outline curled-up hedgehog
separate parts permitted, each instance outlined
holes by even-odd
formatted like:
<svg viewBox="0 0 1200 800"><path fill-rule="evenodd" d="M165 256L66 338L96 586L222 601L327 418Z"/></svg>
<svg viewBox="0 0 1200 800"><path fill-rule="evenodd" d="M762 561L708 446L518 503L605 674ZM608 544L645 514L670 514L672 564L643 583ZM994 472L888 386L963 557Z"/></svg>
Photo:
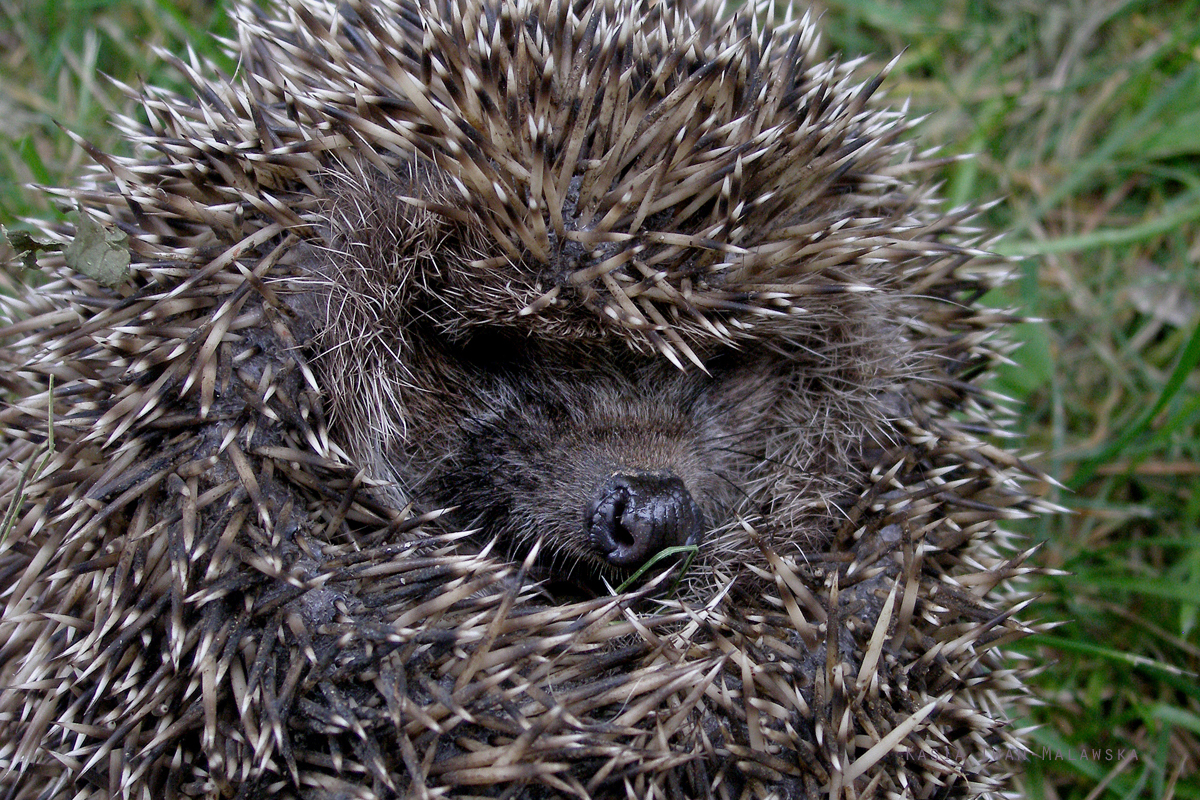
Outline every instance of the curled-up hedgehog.
<svg viewBox="0 0 1200 800"><path fill-rule="evenodd" d="M128 235L130 267L108 287L46 256L53 280L4 305L1 506L9 511L0 549L0 791L5 798L764 798L971 797L1003 792L1020 745L1005 715L1024 687L1002 648L1029 631L1014 615L1026 556L1000 524L1043 508L1022 485L1033 472L1000 444L1003 412L979 383L1003 350L993 335L1011 317L975 304L1006 272L965 209L947 210L929 182L940 161L909 144L910 117L874 98L883 76L859 78L856 64L817 59L811 22L758 4L726 17L717 2L510 0L281 1L269 10L237 8L236 76L179 60L195 95L132 88L147 122L120 122L137 154L119 158L88 147L97 169L61 195L88 224ZM65 245L77 232L47 227Z"/></svg>

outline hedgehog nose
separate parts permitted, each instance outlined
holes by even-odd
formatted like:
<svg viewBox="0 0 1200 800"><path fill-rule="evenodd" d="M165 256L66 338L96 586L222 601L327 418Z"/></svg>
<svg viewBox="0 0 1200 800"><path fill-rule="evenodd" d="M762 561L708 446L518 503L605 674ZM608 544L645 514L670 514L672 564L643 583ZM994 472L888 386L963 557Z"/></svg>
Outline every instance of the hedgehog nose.
<svg viewBox="0 0 1200 800"><path fill-rule="evenodd" d="M700 544L704 529L704 516L680 478L669 473L652 473L614 474L602 484L588 507L585 522L590 542L600 556L617 568L635 568L657 552L672 546Z"/></svg>

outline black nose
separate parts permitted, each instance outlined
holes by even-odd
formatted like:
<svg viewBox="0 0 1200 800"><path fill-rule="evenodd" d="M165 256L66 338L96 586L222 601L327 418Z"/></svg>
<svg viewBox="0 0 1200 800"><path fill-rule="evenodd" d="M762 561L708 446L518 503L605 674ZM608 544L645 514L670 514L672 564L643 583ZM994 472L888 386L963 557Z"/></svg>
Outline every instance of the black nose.
<svg viewBox="0 0 1200 800"><path fill-rule="evenodd" d="M613 475L601 485L586 511L585 525L592 548L612 565L622 568L636 568L657 552L669 547L687 544L700 544L704 530L703 514L680 479L672 474L637 473Z"/></svg>

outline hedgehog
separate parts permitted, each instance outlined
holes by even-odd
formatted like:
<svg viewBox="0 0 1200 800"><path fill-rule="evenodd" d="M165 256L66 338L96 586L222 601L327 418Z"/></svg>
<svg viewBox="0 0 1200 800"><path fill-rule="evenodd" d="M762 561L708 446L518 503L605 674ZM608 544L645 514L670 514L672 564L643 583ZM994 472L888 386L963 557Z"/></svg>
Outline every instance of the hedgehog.
<svg viewBox="0 0 1200 800"><path fill-rule="evenodd" d="M1018 618L1031 554L1004 524L1049 509L1029 488L1040 476L1006 445L1007 410L985 384L1014 315L977 302L1008 273L970 207L946 209L933 180L947 159L912 144L913 117L876 96L887 72L861 77L862 62L823 59L810 16L756 2L727 15L721 2L626 0L277 0L268 8L237 6L234 76L196 58L171 58L194 91L123 87L145 116L117 121L135 155L111 156L80 140L97 165L72 188L48 191L79 209L78 227L44 226L43 236L74 247L89 229L127 240L126 267L109 280L76 271L68 252L41 256L49 281L3 303L0 501L0 787L7 798L765 798L988 797L1005 794L1023 746L1009 716L1025 698L1024 665L1005 649L1032 629Z"/></svg>

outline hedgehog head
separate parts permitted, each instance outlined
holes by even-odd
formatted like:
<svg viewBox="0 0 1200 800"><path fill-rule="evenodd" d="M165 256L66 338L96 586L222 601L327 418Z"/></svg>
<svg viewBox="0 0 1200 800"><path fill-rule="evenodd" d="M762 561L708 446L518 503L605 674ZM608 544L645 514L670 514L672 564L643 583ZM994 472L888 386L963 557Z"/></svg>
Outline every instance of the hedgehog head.
<svg viewBox="0 0 1200 800"><path fill-rule="evenodd" d="M527 546L535 530L566 565L634 567L661 547L719 539L743 518L770 518L796 543L818 542L844 514L836 500L866 475L860 452L896 441L889 427L902 386L929 366L906 325L914 290L930 271L955 269L967 255L962 213L942 214L932 194L907 177L928 167L904 140L907 117L869 102L880 80L855 83L851 66L815 60L813 30L806 17L768 25L755 7L723 21L683 4L454 4L394 8L362 4L329 16L307 13L276 21L243 20L249 74L280 73L260 107L294 111L291 86L305 86L311 138L330 140L311 173L319 191L303 218L315 235L305 265L322 285L318 368L333 392L333 419L356 460L418 507L455 506L447 521ZM347 32L370 31L371 47Z"/></svg>

